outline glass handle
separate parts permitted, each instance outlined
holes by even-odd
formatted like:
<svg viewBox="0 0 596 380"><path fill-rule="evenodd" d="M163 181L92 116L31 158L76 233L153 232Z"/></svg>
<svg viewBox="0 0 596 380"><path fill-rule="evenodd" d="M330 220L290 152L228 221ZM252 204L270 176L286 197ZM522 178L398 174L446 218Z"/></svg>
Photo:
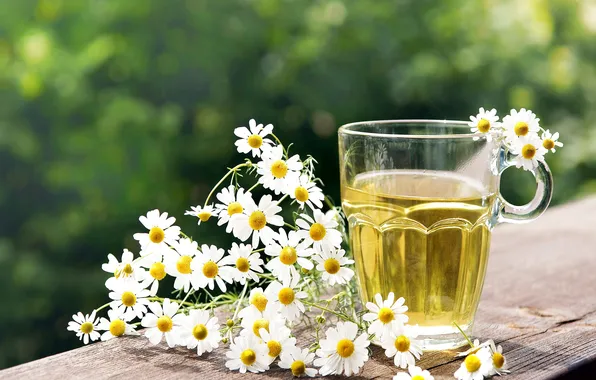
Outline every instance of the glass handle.
<svg viewBox="0 0 596 380"><path fill-rule="evenodd" d="M529 171L534 175L537 185L535 196L528 204L521 206L514 205L506 201L499 192L498 199L498 208L497 223L525 223L533 220L539 217L547 208L551 201L553 188L553 181L552 174L547 164L543 161L538 161L538 166ZM515 156L501 147L499 154L499 161L498 170L499 178L505 169L515 165Z"/></svg>

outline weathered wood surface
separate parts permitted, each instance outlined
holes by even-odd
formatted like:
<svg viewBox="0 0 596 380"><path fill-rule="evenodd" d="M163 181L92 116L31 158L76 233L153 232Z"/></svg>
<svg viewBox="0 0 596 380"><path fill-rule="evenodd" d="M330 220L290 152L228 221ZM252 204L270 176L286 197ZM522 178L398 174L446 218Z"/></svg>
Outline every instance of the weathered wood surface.
<svg viewBox="0 0 596 380"><path fill-rule="evenodd" d="M582 378L596 378L596 197L552 209L535 222L525 225L506 225L497 227L494 233L488 272L473 334L482 340L492 338L502 344L512 372L506 379L545 379L563 376L573 368L583 371ZM192 351L181 348L169 349L163 344L154 347L145 339L138 337L118 339L91 345L0 371L0 378L56 379L61 378L148 378L171 379L190 377L202 379L237 378L291 378L290 373L275 369L260 375L240 375L225 368L225 351L221 348L212 354L199 358ZM419 365L430 370L436 379L450 379L462 361L455 360L452 353L424 353ZM379 348L373 348L374 356L365 366L360 378L390 378L398 371Z"/></svg>

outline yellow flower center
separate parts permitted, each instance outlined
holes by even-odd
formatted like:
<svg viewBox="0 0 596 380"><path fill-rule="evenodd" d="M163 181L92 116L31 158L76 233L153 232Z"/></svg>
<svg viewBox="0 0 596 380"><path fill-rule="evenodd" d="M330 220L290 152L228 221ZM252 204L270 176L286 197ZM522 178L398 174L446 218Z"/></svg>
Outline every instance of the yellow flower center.
<svg viewBox="0 0 596 380"><path fill-rule="evenodd" d="M333 258L330 258L325 260L324 264L324 268L326 272L330 274L334 274L338 273L340 269L340 265L339 261Z"/></svg>
<svg viewBox="0 0 596 380"><path fill-rule="evenodd" d="M525 122L519 121L521 122L517 122L514 127L514 131L517 136L523 136L527 135L529 131L529 127L527 123Z"/></svg>
<svg viewBox="0 0 596 380"><path fill-rule="evenodd" d="M302 202L306 202L309 198L309 194L307 189L301 186L298 186L295 190L295 196L298 201Z"/></svg>
<svg viewBox="0 0 596 380"><path fill-rule="evenodd" d="M355 349L354 343L351 340L347 339L341 339L337 344L336 348L337 352L341 357L346 358L350 357L353 353Z"/></svg>
<svg viewBox="0 0 596 380"><path fill-rule="evenodd" d="M170 317L165 315L160 317L159 317L157 321L157 328L162 332L168 332L172 329L173 325L173 323Z"/></svg>
<svg viewBox="0 0 596 380"><path fill-rule="evenodd" d="M150 241L156 244L160 243L164 240L165 236L164 230L159 227L152 227L149 233L149 237Z"/></svg>
<svg viewBox="0 0 596 380"><path fill-rule="evenodd" d="M295 376L299 376L303 375L306 371L306 367L304 362L299 360L297 360L292 363L290 368L293 375Z"/></svg>
<svg viewBox="0 0 596 380"><path fill-rule="evenodd" d="M536 149L534 145L530 144L527 144L523 146L521 151L522 155L525 159L531 159L535 156L536 152Z"/></svg>
<svg viewBox="0 0 596 380"><path fill-rule="evenodd" d="M251 304L255 306L260 312L263 312L267 306L268 300L262 293L258 293L251 297Z"/></svg>
<svg viewBox="0 0 596 380"><path fill-rule="evenodd" d="M191 263L192 259L191 257L187 255L182 255L178 260L176 264L176 267L179 273L184 274L190 274L191 272Z"/></svg>
<svg viewBox="0 0 596 380"><path fill-rule="evenodd" d="M391 309L387 307L384 307L379 310L378 314L378 318L381 322L385 324L389 323L394 320L394 313Z"/></svg>
<svg viewBox="0 0 596 380"><path fill-rule="evenodd" d="M93 333L94 328L93 324L90 322L84 322L80 327L80 331L85 334L90 334L92 331Z"/></svg>
<svg viewBox="0 0 596 380"><path fill-rule="evenodd" d="M403 353L409 351L410 345L410 339L403 335L399 335L396 339L394 343L395 347L398 351Z"/></svg>
<svg viewBox="0 0 596 380"><path fill-rule="evenodd" d="M197 215L199 219L203 222L205 222L209 220L212 214L210 213L212 212L203 211L197 214Z"/></svg>
<svg viewBox="0 0 596 380"><path fill-rule="evenodd" d="M318 241L322 240L325 236L326 234L326 230L324 226L319 223L315 223L311 225L309 232L310 236L314 241Z"/></svg>
<svg viewBox="0 0 596 380"><path fill-rule="evenodd" d="M495 352L492 358L494 367L499 369L502 368L505 362L505 358L504 357L501 353Z"/></svg>
<svg viewBox="0 0 596 380"><path fill-rule="evenodd" d="M240 359L244 365L249 366L253 365L255 363L256 359L256 353L251 349L246 349L241 353L240 358Z"/></svg>
<svg viewBox="0 0 596 380"><path fill-rule="evenodd" d="M483 133L487 133L490 130L491 126L489 121L485 119L481 119L478 123L477 129L478 127L479 132Z"/></svg>
<svg viewBox="0 0 596 380"><path fill-rule="evenodd" d="M204 324L198 324L194 326L192 333L196 340L204 340L208 335L208 330Z"/></svg>
<svg viewBox="0 0 596 380"><path fill-rule="evenodd" d="M126 263L122 268L115 271L114 275L116 278L120 278L120 276L124 276L125 277L130 276L133 272L134 270L131 264L130 263Z"/></svg>
<svg viewBox="0 0 596 380"><path fill-rule="evenodd" d="M126 326L124 321L120 319L116 319L112 321L111 321L109 326L109 330L112 335L118 337L122 336L125 332Z"/></svg>
<svg viewBox="0 0 596 380"><path fill-rule="evenodd" d="M159 281L163 279L166 275L165 266L163 263L159 262L154 262L150 268L149 272L151 276L155 279Z"/></svg>
<svg viewBox="0 0 596 380"><path fill-rule="evenodd" d="M285 177L287 173L288 169L287 164L282 160L275 160L271 166L271 172L273 176L279 179Z"/></svg>
<svg viewBox="0 0 596 380"><path fill-rule="evenodd" d="M244 257L241 257L236 260L236 266L239 271L245 273L249 271L250 267L250 265L248 259Z"/></svg>
<svg viewBox="0 0 596 380"><path fill-rule="evenodd" d="M476 354L469 354L465 359L464 363L468 372L472 373L477 371L481 366L481 361Z"/></svg>
<svg viewBox="0 0 596 380"><path fill-rule="evenodd" d="M127 307L131 307L135 305L137 300L136 295L132 292L128 291L124 291L126 292L123 292L121 298L122 304L126 306Z"/></svg>
<svg viewBox="0 0 596 380"><path fill-rule="evenodd" d="M281 262L286 265L293 265L297 260L297 256L296 249L292 247L288 246L286 246L281 250L280 255L279 257Z"/></svg>
<svg viewBox="0 0 596 380"><path fill-rule="evenodd" d="M420 375L416 375L412 377L411 380L424 380L426 379L422 376Z"/></svg>
<svg viewBox="0 0 596 380"><path fill-rule="evenodd" d="M250 227L254 230L260 230L265 227L266 223L266 218L263 212L259 211L255 211L250 214L248 222Z"/></svg>
<svg viewBox="0 0 596 380"><path fill-rule="evenodd" d="M243 209L242 205L238 202L233 202L229 204L227 208L227 212L229 216L240 213L244 210Z"/></svg>
<svg viewBox="0 0 596 380"><path fill-rule="evenodd" d="M202 271L206 278L214 278L217 276L219 269L218 270L218 265L212 261L207 261L203 266L203 267Z"/></svg>
<svg viewBox="0 0 596 380"><path fill-rule="evenodd" d="M261 136L257 134L252 134L254 135L249 136L247 140L248 143L251 148L256 149L260 148L263 142L263 140Z"/></svg>
<svg viewBox="0 0 596 380"><path fill-rule="evenodd" d="M260 334L259 329L264 328L268 333L269 331L269 321L265 319L256 319L253 324L253 333L260 338Z"/></svg>
<svg viewBox="0 0 596 380"><path fill-rule="evenodd" d="M278 298L281 303L285 305L289 305L290 304L294 301L295 295L294 290L288 287L285 287L280 290L278 294Z"/></svg>
<svg viewBox="0 0 596 380"><path fill-rule="evenodd" d="M282 348L281 344L277 341L273 340L271 340L267 342L267 346L269 350L269 356L274 358L278 356L281 352Z"/></svg>
<svg viewBox="0 0 596 380"><path fill-rule="evenodd" d="M551 139L546 139L544 140L543 141L543 147L547 149L548 150L553 149L555 146L555 142Z"/></svg>

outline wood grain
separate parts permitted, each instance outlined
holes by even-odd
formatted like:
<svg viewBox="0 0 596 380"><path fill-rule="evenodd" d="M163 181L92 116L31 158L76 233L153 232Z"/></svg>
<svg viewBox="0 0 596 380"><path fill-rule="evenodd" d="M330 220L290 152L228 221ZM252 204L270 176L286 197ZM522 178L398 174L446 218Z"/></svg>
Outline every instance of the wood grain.
<svg viewBox="0 0 596 380"><path fill-rule="evenodd" d="M498 226L494 233L487 276L473 334L482 340L491 338L502 344L512 372L506 379L547 379L563 376L570 371L580 371L585 375L596 373L596 297L596 197L550 209L541 219L529 224ZM277 369L258 375L243 375L225 370L225 350L221 348L199 359L192 351L181 348L169 349L164 345L153 346L144 338L127 337L120 339L98 343L0 371L0 378L12 379L105 378L146 378L175 379L183 376L204 379L292 378L288 372ZM454 359L452 352L424 353L419 365L430 370L436 379L453 379L453 374L462 361ZM373 357L365 366L359 379L389 379L398 371L380 349L375 347ZM302 332L298 338L304 343L308 338L308 332Z"/></svg>

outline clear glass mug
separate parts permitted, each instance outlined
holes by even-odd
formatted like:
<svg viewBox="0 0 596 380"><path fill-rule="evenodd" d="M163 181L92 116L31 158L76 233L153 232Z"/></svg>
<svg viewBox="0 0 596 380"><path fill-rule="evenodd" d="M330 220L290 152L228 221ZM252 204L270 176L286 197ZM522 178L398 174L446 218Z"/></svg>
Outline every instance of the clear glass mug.
<svg viewBox="0 0 596 380"><path fill-rule="evenodd" d="M362 302L372 301L376 292L386 298L389 292L394 292L396 297L404 296L408 308L409 324L418 324L423 349L428 350L457 348L466 342L455 326L454 321L469 335L480 298L486 271L492 228L499 223L522 223L535 219L548 207L552 194L552 175L546 163L542 162L532 172L536 178L537 190L534 199L525 206L514 206L503 199L499 192L500 174L514 163L513 156L481 135L471 134L466 121L398 120L361 122L344 125L339 130L339 148L342 206L348 220L351 248L355 261Z"/></svg>

